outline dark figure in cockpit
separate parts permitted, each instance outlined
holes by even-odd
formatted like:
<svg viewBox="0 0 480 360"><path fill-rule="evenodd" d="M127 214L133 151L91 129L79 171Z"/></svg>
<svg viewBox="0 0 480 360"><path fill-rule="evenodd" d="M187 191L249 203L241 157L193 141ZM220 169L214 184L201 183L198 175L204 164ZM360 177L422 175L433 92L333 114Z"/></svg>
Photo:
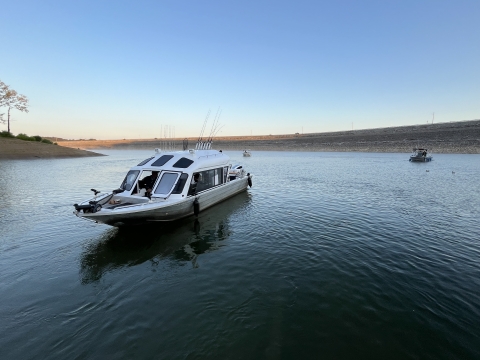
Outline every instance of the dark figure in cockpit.
<svg viewBox="0 0 480 360"><path fill-rule="evenodd" d="M157 179L159 171L153 171L151 175L147 176L141 180L139 182L139 187L140 189L144 188L146 191L145 195L147 196L151 194L154 185Z"/></svg>
<svg viewBox="0 0 480 360"><path fill-rule="evenodd" d="M191 182L190 187L188 193L188 195L193 195L196 193L197 185L197 184L199 180L199 173L194 173Z"/></svg>

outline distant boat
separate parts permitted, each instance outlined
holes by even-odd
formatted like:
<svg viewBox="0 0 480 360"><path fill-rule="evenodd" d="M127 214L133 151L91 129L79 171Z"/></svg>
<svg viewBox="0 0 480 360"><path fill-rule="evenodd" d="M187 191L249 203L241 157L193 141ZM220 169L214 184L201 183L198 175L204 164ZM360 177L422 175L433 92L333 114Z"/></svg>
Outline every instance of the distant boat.
<svg viewBox="0 0 480 360"><path fill-rule="evenodd" d="M250 157L251 155L251 154L250 150L244 150L243 155L245 157Z"/></svg>
<svg viewBox="0 0 480 360"><path fill-rule="evenodd" d="M427 151L429 150L422 148L415 148L413 149L413 153L410 157L409 161L414 162L428 162L432 161L432 156L427 154Z"/></svg>

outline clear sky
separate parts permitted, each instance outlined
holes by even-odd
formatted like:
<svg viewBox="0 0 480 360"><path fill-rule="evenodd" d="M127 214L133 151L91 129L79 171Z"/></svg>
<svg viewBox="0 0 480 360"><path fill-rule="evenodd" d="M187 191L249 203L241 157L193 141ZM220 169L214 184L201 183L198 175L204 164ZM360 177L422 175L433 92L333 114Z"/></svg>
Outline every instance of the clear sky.
<svg viewBox="0 0 480 360"><path fill-rule="evenodd" d="M0 9L1 48L0 59L0 79L30 99L30 113L13 112L12 132L71 138L149 138L161 136L161 125L173 125L177 136L197 136L209 109L214 113L221 107L222 135L275 134L345 130L355 129L430 123L434 111L436 122L480 119L480 0L407 0L251 1L182 1L103 1L3 0Z"/></svg>

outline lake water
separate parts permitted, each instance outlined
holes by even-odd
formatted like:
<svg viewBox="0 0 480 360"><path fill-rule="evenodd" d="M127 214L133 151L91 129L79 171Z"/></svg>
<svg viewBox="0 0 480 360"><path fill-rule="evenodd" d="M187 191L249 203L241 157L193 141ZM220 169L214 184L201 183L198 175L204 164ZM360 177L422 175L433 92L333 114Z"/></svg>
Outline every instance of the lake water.
<svg viewBox="0 0 480 360"><path fill-rule="evenodd" d="M240 152L227 152L235 163L243 163L254 176L252 189L201 213L197 222L191 217L168 226L117 229L76 219L72 204L90 197L90 187L105 191L117 188L129 168L150 155L151 151L103 151L108 157L53 160L0 161L0 359L201 359L320 359L480 359L480 155L434 155L433 163L410 163L406 154L253 152L252 158L243 158Z"/></svg>

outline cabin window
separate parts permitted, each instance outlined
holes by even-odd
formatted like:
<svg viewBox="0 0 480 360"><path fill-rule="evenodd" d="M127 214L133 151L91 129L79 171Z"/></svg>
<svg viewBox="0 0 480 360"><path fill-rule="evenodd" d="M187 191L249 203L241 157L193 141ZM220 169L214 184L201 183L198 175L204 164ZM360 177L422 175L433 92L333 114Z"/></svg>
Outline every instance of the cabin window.
<svg viewBox="0 0 480 360"><path fill-rule="evenodd" d="M154 192L155 194L164 195L168 195L172 189L178 177L178 173L163 173L163 174Z"/></svg>
<svg viewBox="0 0 480 360"><path fill-rule="evenodd" d="M159 172L159 171L144 170L141 174L137 183L137 187L133 190L132 194L135 194L139 192L142 187L146 191L153 189L157 179Z"/></svg>
<svg viewBox="0 0 480 360"><path fill-rule="evenodd" d="M181 159L176 162L173 166L175 168L188 168L194 161L191 160L183 157Z"/></svg>
<svg viewBox="0 0 480 360"><path fill-rule="evenodd" d="M125 191L130 191L136 180L140 171L138 170L130 170L127 174L125 178L120 187L122 189L127 190Z"/></svg>
<svg viewBox="0 0 480 360"><path fill-rule="evenodd" d="M173 159L173 155L164 155L162 156L151 164L151 166L157 166L159 167L165 165L172 157Z"/></svg>
<svg viewBox="0 0 480 360"><path fill-rule="evenodd" d="M193 173L188 192L188 195L194 195L197 191L197 187L198 183L200 180L200 173Z"/></svg>
<svg viewBox="0 0 480 360"><path fill-rule="evenodd" d="M144 160L137 165L138 166L142 166L144 165L154 158L155 157L151 157L149 158Z"/></svg>
<svg viewBox="0 0 480 360"><path fill-rule="evenodd" d="M199 173L199 179L196 185L196 192L200 192L211 188L224 183L224 179L223 168L214 169L203 171Z"/></svg>
<svg viewBox="0 0 480 360"><path fill-rule="evenodd" d="M224 167L223 170L223 183L226 183L227 182L228 168L229 167Z"/></svg>
<svg viewBox="0 0 480 360"><path fill-rule="evenodd" d="M200 172L200 176L199 181L197 185L197 192L200 192L210 188L214 186L214 176L215 170L208 170L206 171Z"/></svg>
<svg viewBox="0 0 480 360"><path fill-rule="evenodd" d="M188 178L188 174L186 173L182 173L180 176L180 177L172 192L172 194L180 194L182 193L185 186L186 182Z"/></svg>
<svg viewBox="0 0 480 360"><path fill-rule="evenodd" d="M222 177L223 169L221 168L217 168L219 169L215 169L215 178L214 176L215 185L218 185L223 183L223 175Z"/></svg>

